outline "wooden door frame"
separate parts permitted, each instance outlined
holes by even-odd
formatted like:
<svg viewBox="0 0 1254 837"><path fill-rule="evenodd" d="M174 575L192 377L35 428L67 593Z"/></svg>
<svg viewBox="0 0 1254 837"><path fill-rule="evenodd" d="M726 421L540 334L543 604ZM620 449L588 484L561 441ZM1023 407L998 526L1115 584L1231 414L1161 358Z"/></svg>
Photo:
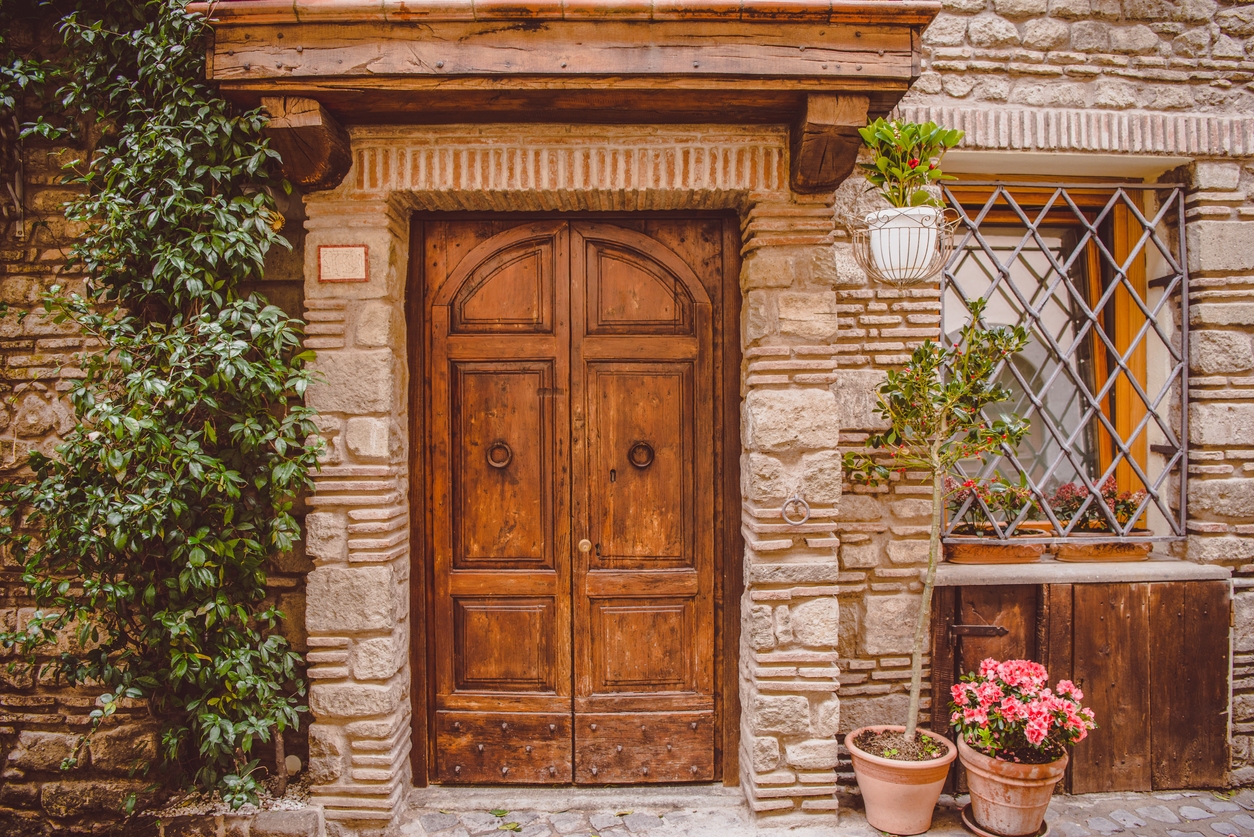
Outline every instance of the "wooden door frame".
<svg viewBox="0 0 1254 837"><path fill-rule="evenodd" d="M430 400L427 349L431 338L429 321L424 312L423 222L470 220L503 220L523 222L542 219L585 220L612 223L616 221L717 219L722 221L721 306L715 322L714 384L716 389L714 418L721 447L714 464L718 471L714 503L715 615L715 778L725 786L738 786L740 729L739 668L744 545L741 524L740 463L741 344L740 323L743 298L740 287L740 219L736 211L723 211L557 212L451 212L417 211L411 213L405 307L406 346L408 373L406 383L409 418L409 496L411 539L410 574L411 768L414 787L427 787L434 762L434 685L429 666L434 658L434 635L430 629L434 583L427 490L429 477L425 411Z"/></svg>

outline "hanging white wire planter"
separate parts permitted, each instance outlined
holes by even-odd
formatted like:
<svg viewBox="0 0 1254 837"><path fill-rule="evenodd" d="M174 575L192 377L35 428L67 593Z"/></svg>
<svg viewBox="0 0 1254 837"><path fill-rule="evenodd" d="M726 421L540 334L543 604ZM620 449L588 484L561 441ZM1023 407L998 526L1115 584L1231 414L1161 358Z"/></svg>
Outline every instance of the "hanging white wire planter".
<svg viewBox="0 0 1254 837"><path fill-rule="evenodd" d="M853 256L862 269L872 279L899 287L923 284L936 280L948 262L953 249L953 236L956 223L947 220L942 208L929 206L906 208L890 208L871 213L852 227Z"/></svg>

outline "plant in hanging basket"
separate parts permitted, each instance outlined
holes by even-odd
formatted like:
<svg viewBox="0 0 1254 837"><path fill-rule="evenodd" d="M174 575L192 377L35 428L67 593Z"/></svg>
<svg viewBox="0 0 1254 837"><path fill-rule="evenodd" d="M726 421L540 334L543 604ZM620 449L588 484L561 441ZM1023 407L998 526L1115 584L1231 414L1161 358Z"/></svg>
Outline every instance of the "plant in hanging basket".
<svg viewBox="0 0 1254 837"><path fill-rule="evenodd" d="M1003 533L1017 520L1012 536L1040 536L1040 510L1026 481L1026 475L1021 475L1018 483L1011 482L996 472L992 480L982 481L970 479L960 482L952 477L946 477L945 488L950 519L960 521L953 529L945 546L945 558L948 562L973 564L1029 563L1039 560L1044 551L1043 544L1021 543L999 539L998 528Z"/></svg>
<svg viewBox="0 0 1254 837"><path fill-rule="evenodd" d="M890 428L866 439L867 451L851 451L844 456L845 472L853 483L882 484L909 471L925 473L932 481L932 513L927 566L912 648L910 694L905 726L875 726L856 729L845 737L871 826L893 834L908 835L926 831L956 749L943 738L917 728L921 693L922 662L940 550L945 495L944 478L959 462L1016 446L1027 430L1027 423L1016 415L989 422L983 416L984 409L1010 399L1010 392L995 381L1001 363L1025 347L1028 338L1024 327L984 328L978 324L985 302L978 300L971 304L972 317L952 347L925 340L902 370L890 371L879 391L879 412ZM934 739L936 747L918 740L919 735ZM924 756L923 760L907 760L911 754Z"/></svg>
<svg viewBox="0 0 1254 837"><path fill-rule="evenodd" d="M965 132L945 129L932 122L922 124L898 121L890 122L880 118L858 131L872 155L871 162L860 164L866 178L891 207L866 215L864 229L855 230L854 253L861 266L876 279L900 285L925 282L936 276L947 260L951 237L940 202L929 187L940 181L955 179L941 170L943 155L960 142Z"/></svg>
<svg viewBox="0 0 1254 837"><path fill-rule="evenodd" d="M1040 664L1025 660L998 661L986 658L977 673L969 673L951 688L950 721L958 736L959 759L967 771L973 818L983 829L1009 837L1035 834L1040 828L1054 787L1067 768L1067 747L1084 739L1096 726L1092 709L1081 708L1082 692L1069 680L1060 680L1052 691L1048 686L1048 672Z"/></svg>

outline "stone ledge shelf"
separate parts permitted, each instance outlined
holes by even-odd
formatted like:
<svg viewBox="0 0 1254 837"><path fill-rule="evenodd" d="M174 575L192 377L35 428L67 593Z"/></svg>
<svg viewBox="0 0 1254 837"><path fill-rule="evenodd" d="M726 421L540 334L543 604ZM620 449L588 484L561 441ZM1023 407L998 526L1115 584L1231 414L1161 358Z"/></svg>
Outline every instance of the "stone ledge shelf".
<svg viewBox="0 0 1254 837"><path fill-rule="evenodd" d="M1133 583L1146 582L1228 580L1232 569L1222 566L1199 564L1176 559L1153 557L1145 561L1131 562L1072 563L1047 559L1032 563L991 565L941 563L937 568L936 587L991 585L1038 584Z"/></svg>

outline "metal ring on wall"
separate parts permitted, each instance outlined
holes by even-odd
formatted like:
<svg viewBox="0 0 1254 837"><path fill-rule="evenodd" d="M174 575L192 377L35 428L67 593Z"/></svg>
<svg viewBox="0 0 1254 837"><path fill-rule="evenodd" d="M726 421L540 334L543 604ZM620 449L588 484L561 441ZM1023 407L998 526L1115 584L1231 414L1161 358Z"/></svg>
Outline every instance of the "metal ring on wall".
<svg viewBox="0 0 1254 837"><path fill-rule="evenodd" d="M801 497L797 494L794 494L785 501L781 507L781 516L786 523L796 526L804 524L810 519L811 511L809 504ZM789 508L799 505L801 514L800 519L795 519L789 515Z"/></svg>
<svg viewBox="0 0 1254 837"><path fill-rule="evenodd" d="M509 465L512 460L513 455L512 451L508 445L502 441L498 441L487 448L486 455L487 462L492 468L502 469Z"/></svg>

